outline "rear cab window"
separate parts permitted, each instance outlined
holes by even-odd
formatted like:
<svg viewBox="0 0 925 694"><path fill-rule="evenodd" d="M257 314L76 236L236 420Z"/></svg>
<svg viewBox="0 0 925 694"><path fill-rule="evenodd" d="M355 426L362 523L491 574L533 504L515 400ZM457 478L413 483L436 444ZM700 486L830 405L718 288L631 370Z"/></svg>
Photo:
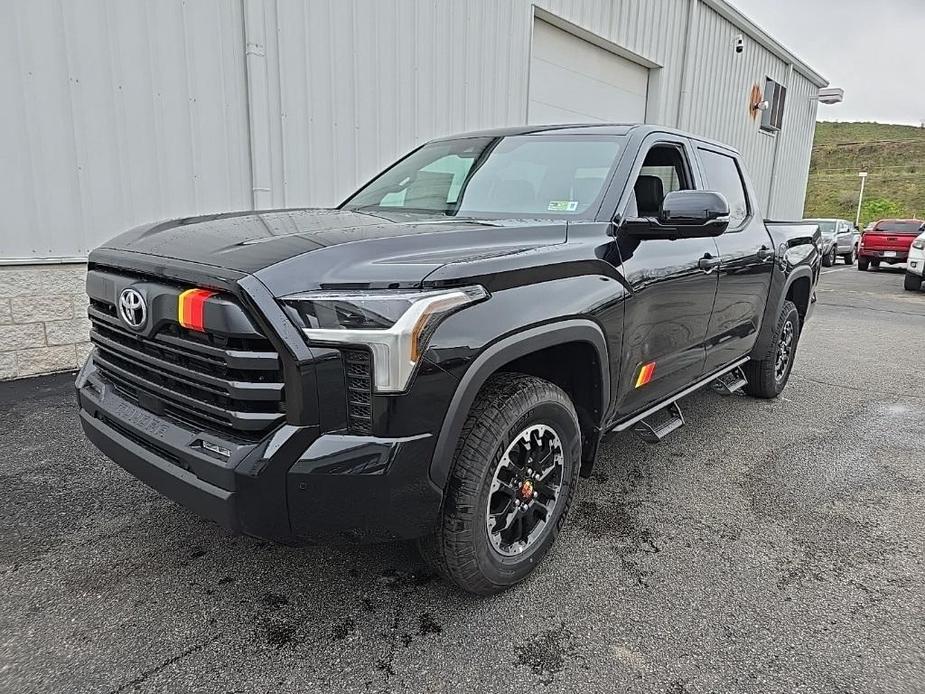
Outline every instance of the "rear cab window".
<svg viewBox="0 0 925 694"><path fill-rule="evenodd" d="M898 234L906 234L917 235L925 229L925 222L917 220L886 220L877 223L872 231L877 232L882 232Z"/></svg>

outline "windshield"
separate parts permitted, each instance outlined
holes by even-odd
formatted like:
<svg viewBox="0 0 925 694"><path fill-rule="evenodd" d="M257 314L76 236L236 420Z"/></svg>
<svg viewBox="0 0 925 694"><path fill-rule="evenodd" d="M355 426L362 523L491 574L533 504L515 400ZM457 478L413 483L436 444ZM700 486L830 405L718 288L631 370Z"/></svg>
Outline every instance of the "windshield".
<svg viewBox="0 0 925 694"><path fill-rule="evenodd" d="M896 221L884 221L878 222L874 229L876 231L883 231L904 234L918 234L922 230L923 222L915 220L903 221L898 220Z"/></svg>
<svg viewBox="0 0 925 694"><path fill-rule="evenodd" d="M523 136L467 138L429 143L416 151L379 176L344 203L343 208L357 210L388 210L445 214L450 216L551 217L575 217L592 215L596 210L621 146L620 136Z"/></svg>
<svg viewBox="0 0 925 694"><path fill-rule="evenodd" d="M836 226L836 222L832 221L821 221L817 220L816 223L821 233L825 235L831 235L835 233Z"/></svg>

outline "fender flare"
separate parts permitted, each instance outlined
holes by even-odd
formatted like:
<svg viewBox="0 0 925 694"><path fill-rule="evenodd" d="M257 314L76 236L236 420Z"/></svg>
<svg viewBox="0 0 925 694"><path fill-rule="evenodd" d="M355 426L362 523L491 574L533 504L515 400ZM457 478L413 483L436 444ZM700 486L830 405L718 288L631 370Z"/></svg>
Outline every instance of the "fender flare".
<svg viewBox="0 0 925 694"><path fill-rule="evenodd" d="M813 269L807 265L800 265L795 267L787 274L779 291L772 285L759 336L750 354L751 358L761 358L765 353L774 337L772 333L785 300L793 284L802 278L806 278L810 283L811 293L814 286L814 276ZM812 297L810 297L810 305L807 309L807 318L812 305ZM776 300L772 297L776 294Z"/></svg>
<svg viewBox="0 0 925 694"><path fill-rule="evenodd" d="M570 342L589 342L596 350L601 373L601 417L603 418L610 403L610 365L606 338L599 324L587 319L569 319L526 329L490 344L474 359L461 378L447 410L436 442L430 468L430 478L439 488L444 489L450 473L459 436L466 418L479 391L492 374L509 362L537 351L553 346Z"/></svg>

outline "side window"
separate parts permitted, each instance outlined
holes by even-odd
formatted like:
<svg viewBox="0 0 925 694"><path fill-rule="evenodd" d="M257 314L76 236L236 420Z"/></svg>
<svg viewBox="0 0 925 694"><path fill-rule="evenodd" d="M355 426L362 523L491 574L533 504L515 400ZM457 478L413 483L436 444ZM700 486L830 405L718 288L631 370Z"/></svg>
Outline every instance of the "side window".
<svg viewBox="0 0 925 694"><path fill-rule="evenodd" d="M692 189L689 171L682 147L673 145L656 145L649 150L634 184L633 192L626 211L627 216L655 217L659 214L665 195L672 191Z"/></svg>
<svg viewBox="0 0 925 694"><path fill-rule="evenodd" d="M727 198L730 210L730 231L738 228L747 218L749 214L749 206L744 184L737 162L733 157L707 150L700 149L700 154L703 165L707 189L721 193Z"/></svg>

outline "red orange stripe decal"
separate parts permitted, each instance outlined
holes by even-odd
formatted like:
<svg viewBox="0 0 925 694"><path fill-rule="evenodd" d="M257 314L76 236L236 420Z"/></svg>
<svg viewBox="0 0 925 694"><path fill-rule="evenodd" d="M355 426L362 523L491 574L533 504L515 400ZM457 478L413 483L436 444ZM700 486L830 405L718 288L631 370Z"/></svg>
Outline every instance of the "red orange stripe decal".
<svg viewBox="0 0 925 694"><path fill-rule="evenodd" d="M179 295L178 302L178 321L182 327L201 332L204 332L204 309L205 301L217 293L212 291L203 289L191 289L183 292Z"/></svg>
<svg viewBox="0 0 925 694"><path fill-rule="evenodd" d="M655 362L651 362L643 365L641 368L635 384L635 388L638 388L650 382L654 374L655 366Z"/></svg>

